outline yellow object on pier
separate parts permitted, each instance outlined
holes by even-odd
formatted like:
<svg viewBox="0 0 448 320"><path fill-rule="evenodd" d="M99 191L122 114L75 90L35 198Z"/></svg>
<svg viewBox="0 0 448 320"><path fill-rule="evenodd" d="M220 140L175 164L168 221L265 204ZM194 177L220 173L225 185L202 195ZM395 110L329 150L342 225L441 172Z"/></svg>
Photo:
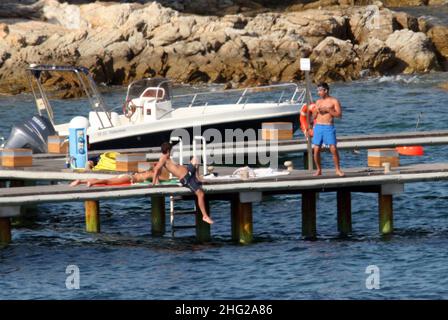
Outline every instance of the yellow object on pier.
<svg viewBox="0 0 448 320"><path fill-rule="evenodd" d="M97 164L92 170L94 171L98 171L102 170L107 171L115 171L116 169L116 156L120 153L116 152L107 152L100 155L100 158Z"/></svg>

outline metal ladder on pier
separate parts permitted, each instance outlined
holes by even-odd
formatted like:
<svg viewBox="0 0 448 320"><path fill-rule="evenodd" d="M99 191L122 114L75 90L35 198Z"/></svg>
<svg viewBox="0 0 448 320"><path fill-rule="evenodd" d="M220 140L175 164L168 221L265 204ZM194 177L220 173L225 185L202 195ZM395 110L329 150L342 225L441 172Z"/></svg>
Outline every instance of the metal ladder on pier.
<svg viewBox="0 0 448 320"><path fill-rule="evenodd" d="M192 229L196 228L196 224L192 224L176 225L175 222L175 217L178 216L186 216L190 215L195 216L196 214L196 205L194 202L193 207L194 208L181 210L175 208L175 202L182 201L187 201L182 198L182 196L170 196L170 217L171 233L174 237L174 233L178 230L185 229Z"/></svg>
<svg viewBox="0 0 448 320"><path fill-rule="evenodd" d="M192 224L178 225L175 224L175 216L186 216L191 215L195 217L197 211L196 200L184 200L182 196L170 196L170 217L171 233L173 237L176 230L187 229L192 229L196 228L196 223ZM203 160L204 176L206 172L206 142L204 137L200 136L195 136L193 140L193 156L197 155L196 154L196 141L199 140L202 142L202 152ZM183 142L181 137L171 137L170 142L179 142L179 164L183 166ZM175 208L175 203L180 201L193 201L193 207L190 209L186 209L180 210Z"/></svg>

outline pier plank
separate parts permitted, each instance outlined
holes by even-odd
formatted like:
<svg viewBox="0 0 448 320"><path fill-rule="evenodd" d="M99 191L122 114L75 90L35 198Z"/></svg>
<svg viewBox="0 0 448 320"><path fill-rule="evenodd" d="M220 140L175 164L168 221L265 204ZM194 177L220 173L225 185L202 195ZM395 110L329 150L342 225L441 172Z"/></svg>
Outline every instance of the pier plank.
<svg viewBox="0 0 448 320"><path fill-rule="evenodd" d="M439 145L448 144L448 130L441 131L418 131L393 133L347 136L338 136L338 149L343 150L363 149L372 148L390 148L399 146L420 145ZM215 157L222 155L239 154L252 154L258 152L271 152L271 147L275 148L274 152L284 153L307 152L307 141L301 136L290 140L279 140L274 143L261 140L236 142L216 144L212 143L207 145L207 150L212 150ZM153 161L158 159L160 155L160 147L152 147L150 148L132 148L128 149L106 150L124 153L146 153L147 160ZM54 160L57 162L65 164L65 155L49 154L37 154L33 156L33 164L37 159L44 160ZM184 156L188 158L192 149L192 145L184 145ZM96 156L107 151L105 150L89 151L89 156ZM174 146L173 151L176 156L178 153L178 146ZM202 147L198 147L199 153Z"/></svg>
<svg viewBox="0 0 448 320"><path fill-rule="evenodd" d="M208 194L224 194L245 191L256 191L277 193L308 190L329 191L345 187L358 188L372 186L379 186L384 184L429 181L448 180L448 163L438 163L436 164L425 164L402 167L398 167L389 174L384 174L381 169L362 168L346 169L346 177L337 177L332 170L324 170L322 176L314 177L311 172L303 170L295 170L289 175L272 178L224 181L208 181L203 184L204 191ZM99 199L136 197L150 195L191 195L187 188L176 185L160 185L156 186L146 185L118 186L91 187L81 186L71 187L67 185L43 185L0 189L0 205L19 205L29 203L95 200Z"/></svg>

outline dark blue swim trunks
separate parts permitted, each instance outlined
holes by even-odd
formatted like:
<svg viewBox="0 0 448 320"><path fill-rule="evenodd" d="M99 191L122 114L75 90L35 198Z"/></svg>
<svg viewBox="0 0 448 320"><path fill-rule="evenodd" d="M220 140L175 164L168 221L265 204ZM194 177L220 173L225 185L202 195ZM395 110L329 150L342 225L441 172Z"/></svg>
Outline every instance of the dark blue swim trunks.
<svg viewBox="0 0 448 320"><path fill-rule="evenodd" d="M189 188L194 194L197 190L201 189L202 183L197 179L196 174L196 169L192 164L188 164L187 167L188 172L184 177L180 179L180 182L183 186Z"/></svg>

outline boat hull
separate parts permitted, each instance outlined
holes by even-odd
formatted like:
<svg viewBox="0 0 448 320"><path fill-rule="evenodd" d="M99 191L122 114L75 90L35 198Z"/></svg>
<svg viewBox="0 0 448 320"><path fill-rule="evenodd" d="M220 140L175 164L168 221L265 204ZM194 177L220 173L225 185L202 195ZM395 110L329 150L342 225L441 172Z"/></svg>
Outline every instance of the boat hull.
<svg viewBox="0 0 448 320"><path fill-rule="evenodd" d="M128 136L121 138L116 138L112 140L108 140L89 144L89 150L100 150L123 149L139 148L156 147L160 146L163 142L169 141L173 130L168 130L164 131L154 132L132 136ZM223 142L225 142L225 129L240 129L244 131L248 129L252 129L257 130L257 139L258 137L258 130L261 129L263 122L291 122L293 125L293 133L298 129L298 114L291 114L291 115L258 119L214 124L201 126L201 134L208 129L216 129L221 133ZM191 127L186 128L191 138L193 135L193 131L195 135L200 134Z"/></svg>

